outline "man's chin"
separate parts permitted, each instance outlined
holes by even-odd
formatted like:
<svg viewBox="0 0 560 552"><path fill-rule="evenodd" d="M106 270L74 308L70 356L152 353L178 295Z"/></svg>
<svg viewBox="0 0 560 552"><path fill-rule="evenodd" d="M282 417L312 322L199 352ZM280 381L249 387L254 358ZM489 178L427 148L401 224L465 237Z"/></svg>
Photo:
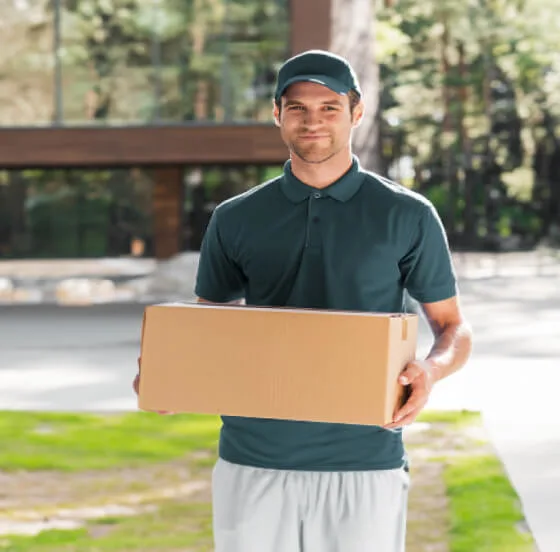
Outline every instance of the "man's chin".
<svg viewBox="0 0 560 552"><path fill-rule="evenodd" d="M331 151L302 150L301 148L291 148L293 153L294 153L302 160L307 163L315 164L319 164L327 161L335 155L335 152Z"/></svg>

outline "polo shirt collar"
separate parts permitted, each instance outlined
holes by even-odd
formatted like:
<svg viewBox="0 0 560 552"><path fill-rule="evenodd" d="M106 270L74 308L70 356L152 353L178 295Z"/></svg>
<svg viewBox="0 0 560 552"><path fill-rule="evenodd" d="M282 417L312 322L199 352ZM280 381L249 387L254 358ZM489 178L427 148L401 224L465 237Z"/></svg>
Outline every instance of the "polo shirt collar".
<svg viewBox="0 0 560 552"><path fill-rule="evenodd" d="M315 188L306 184L300 180L292 173L291 166L291 161L287 161L284 166L284 171L281 186L282 190L288 199L294 203L298 203L308 199L310 195L317 193L322 195L329 196L338 201L345 202L355 195L361 186L363 181L364 175L362 171L357 157L353 155L352 164L348 171L337 180L328 186L322 189Z"/></svg>

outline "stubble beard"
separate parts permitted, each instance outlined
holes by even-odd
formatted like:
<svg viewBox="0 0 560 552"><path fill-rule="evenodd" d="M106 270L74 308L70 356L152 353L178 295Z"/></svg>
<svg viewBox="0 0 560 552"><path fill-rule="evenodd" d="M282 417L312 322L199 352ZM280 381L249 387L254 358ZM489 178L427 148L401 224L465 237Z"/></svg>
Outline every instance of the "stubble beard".
<svg viewBox="0 0 560 552"><path fill-rule="evenodd" d="M311 144L306 147L302 147L295 142L291 142L289 149L298 157L303 161L310 164L320 164L329 160L337 154L342 148L337 148L331 138L329 146L318 147L318 144Z"/></svg>

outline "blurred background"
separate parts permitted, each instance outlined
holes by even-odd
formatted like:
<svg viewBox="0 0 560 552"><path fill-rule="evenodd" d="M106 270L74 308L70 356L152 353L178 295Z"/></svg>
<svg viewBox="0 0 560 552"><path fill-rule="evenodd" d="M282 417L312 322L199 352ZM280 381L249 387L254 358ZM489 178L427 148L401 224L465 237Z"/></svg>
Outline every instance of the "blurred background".
<svg viewBox="0 0 560 552"><path fill-rule="evenodd" d="M88 258L129 255L152 257L156 254L157 203L154 167L137 159L126 165L103 160L96 167L83 150L59 167L34 158L32 129L53 129L50 145L55 149L59 128L99 129L122 127L212 126L252 127L272 124L270 98L277 68L299 46L333 47L355 61L362 80L366 79L370 141L356 145L364 165L423 193L433 201L441 215L455 251L511 251L556 246L560 241L560 93L559 16L555 0L481 0L375 1L369 2L365 29L364 14L345 29L330 24L321 12L295 30L289 0L1 0L0 99L0 144L13 144L9 159L1 159L0 184L0 258ZM213 159L175 163L181 183L175 193L180 210L173 251L198 250L208 217L217 202L278 174L286 154L282 148L268 160L228 159L228 142L214 145L210 137L207 148L218 148ZM346 39L344 33L358 25L362 31L358 43ZM344 1L337 0L332 7L344 13ZM13 130L19 130L16 150ZM189 150L193 137L181 146Z"/></svg>

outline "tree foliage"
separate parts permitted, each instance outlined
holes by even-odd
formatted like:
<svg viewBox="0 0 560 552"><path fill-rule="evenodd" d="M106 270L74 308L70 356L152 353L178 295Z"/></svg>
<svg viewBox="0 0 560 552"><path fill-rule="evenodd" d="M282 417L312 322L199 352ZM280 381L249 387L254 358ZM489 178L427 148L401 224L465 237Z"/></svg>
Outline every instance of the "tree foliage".
<svg viewBox="0 0 560 552"><path fill-rule="evenodd" d="M559 181L552 175L560 169L558 130L560 113L560 57L556 46L560 20L554 0L471 0L464 2L449 0L430 0L420 3L410 0L398 0L390 9L379 5L377 47L382 65L382 104L385 165L434 200L442 215L454 245L469 247L502 247L507 236L511 245L530 244L552 232L560 219ZM409 174L398 174L404 158L411 158Z"/></svg>

